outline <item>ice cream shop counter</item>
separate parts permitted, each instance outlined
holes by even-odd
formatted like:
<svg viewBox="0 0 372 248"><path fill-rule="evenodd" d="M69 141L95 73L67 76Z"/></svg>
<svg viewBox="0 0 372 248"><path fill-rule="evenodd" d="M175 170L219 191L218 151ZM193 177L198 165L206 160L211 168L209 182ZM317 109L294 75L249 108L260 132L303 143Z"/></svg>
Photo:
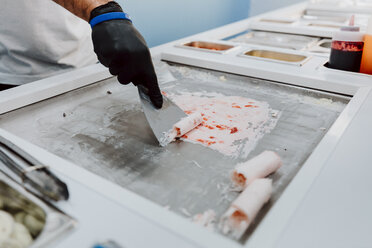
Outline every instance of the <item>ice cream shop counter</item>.
<svg viewBox="0 0 372 248"><path fill-rule="evenodd" d="M331 37L343 27L360 27L356 32L361 38L368 29L368 13L372 13L372 1L341 1L333 5L328 1L310 1L271 12L153 48L151 52L163 95L195 120L174 125L176 139L166 146L160 146L145 116L136 87L120 85L107 69L98 64L0 92L0 247L105 247L109 248L170 247L370 247L372 242L372 199L368 196L372 188L372 161L370 157L372 134L372 75L356 70L340 69L329 59L336 46Z"/></svg>

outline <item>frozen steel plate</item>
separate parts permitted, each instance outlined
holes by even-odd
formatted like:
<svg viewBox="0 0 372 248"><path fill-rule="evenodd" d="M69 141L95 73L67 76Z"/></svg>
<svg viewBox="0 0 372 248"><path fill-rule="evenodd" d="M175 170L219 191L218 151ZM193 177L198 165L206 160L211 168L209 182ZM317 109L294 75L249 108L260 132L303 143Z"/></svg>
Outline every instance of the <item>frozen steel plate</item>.
<svg viewBox="0 0 372 248"><path fill-rule="evenodd" d="M218 218L226 211L232 201L237 197L237 193L230 190L230 173L236 164L256 155L265 150L273 150L279 153L284 163L283 167L273 175L274 190L272 199L262 212L249 232L253 231L263 217L280 196L283 191L347 104L350 98L284 85L269 81L190 67L157 62L156 67L162 89L169 93L176 93L180 91L195 92L215 92L228 96L241 96L266 102L273 108L282 112L276 126L272 131L261 138L248 156L229 157L201 145L182 142L175 142L164 148L159 146L148 125L140 104L136 87L118 85L115 77L0 116L0 127L32 142L97 174L187 218L210 209L214 210Z"/></svg>

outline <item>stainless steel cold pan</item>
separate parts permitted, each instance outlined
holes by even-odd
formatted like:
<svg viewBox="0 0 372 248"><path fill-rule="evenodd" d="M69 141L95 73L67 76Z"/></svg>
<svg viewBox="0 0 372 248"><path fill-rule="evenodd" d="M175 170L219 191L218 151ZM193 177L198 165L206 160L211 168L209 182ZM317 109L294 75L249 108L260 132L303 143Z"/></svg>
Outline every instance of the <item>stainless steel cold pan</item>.
<svg viewBox="0 0 372 248"><path fill-rule="evenodd" d="M315 44L319 39L317 38L299 35L286 34L271 32L254 31L247 34L241 35L229 41L237 42L262 45L275 47L286 48L296 50L301 50L311 46Z"/></svg>
<svg viewBox="0 0 372 248"><path fill-rule="evenodd" d="M206 52L219 53L225 53L232 50L232 49L236 47L236 46L219 43L214 42L200 41L193 41L185 43L178 45L176 46L178 47L190 49L202 51Z"/></svg>
<svg viewBox="0 0 372 248"><path fill-rule="evenodd" d="M244 57L257 59L267 61L276 62L295 65L300 66L302 66L310 57L303 55L296 54L292 53L278 52L276 51L266 50L253 49L246 52L242 55Z"/></svg>
<svg viewBox="0 0 372 248"><path fill-rule="evenodd" d="M282 158L284 166L273 176L273 194L271 200L251 227L251 233L260 221L279 198L281 194L349 101L338 96L317 92L260 79L186 66L155 61L155 66L162 90L169 95L181 95L185 93L219 95L244 97L267 103L273 109L281 112L277 123L275 128L258 141L249 155L244 152L237 156L226 156L205 146L184 142L174 142L163 148L158 145L142 111L136 88L119 85L116 78L111 78L61 95L0 116L0 126L5 129L80 166L157 204L188 218L204 212L209 209L214 209L217 221L237 196L237 192L230 191L230 174L235 165L266 150L276 151Z"/></svg>

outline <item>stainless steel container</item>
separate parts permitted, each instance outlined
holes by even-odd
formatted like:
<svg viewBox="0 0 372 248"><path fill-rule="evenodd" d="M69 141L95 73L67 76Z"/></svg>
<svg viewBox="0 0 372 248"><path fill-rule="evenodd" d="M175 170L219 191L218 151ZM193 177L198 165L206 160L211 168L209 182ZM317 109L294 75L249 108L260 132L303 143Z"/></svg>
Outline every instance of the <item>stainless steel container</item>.
<svg viewBox="0 0 372 248"><path fill-rule="evenodd" d="M286 34L271 32L254 31L247 34L242 35L230 40L230 41L243 43L263 45L268 46L298 50L302 50L314 45L314 44L320 40L317 38L305 36L298 35Z"/></svg>
<svg viewBox="0 0 372 248"><path fill-rule="evenodd" d="M307 26L315 27L324 28L340 29L343 25L341 25L334 23L330 23L314 22L310 22L312 23L308 23Z"/></svg>
<svg viewBox="0 0 372 248"><path fill-rule="evenodd" d="M176 46L178 47L190 49L202 51L222 54L227 52L230 51L236 47L236 46L219 43L214 42L200 41L193 41L185 43L178 45Z"/></svg>
<svg viewBox="0 0 372 248"><path fill-rule="evenodd" d="M24 224L34 239L30 247L35 248L50 247L50 243L72 228L76 222L74 219L66 215L55 208L50 206L32 194L28 192L21 186L7 177L7 176L0 171L0 199L2 203L1 209L11 214L16 219L17 214L24 214L25 217ZM27 218L33 220L34 225L27 224ZM36 225L40 228L31 228ZM1 162L0 166L2 166Z"/></svg>
<svg viewBox="0 0 372 248"><path fill-rule="evenodd" d="M323 48L330 49L331 47L332 41L330 40L322 40L318 45L318 46Z"/></svg>
<svg viewBox="0 0 372 248"><path fill-rule="evenodd" d="M279 24L291 24L295 22L292 20L276 19L262 18L264 19L260 19L260 22L274 23Z"/></svg>
<svg viewBox="0 0 372 248"><path fill-rule="evenodd" d="M314 46L310 47L307 51L319 54L323 54L328 56L329 52L330 54L332 40L330 39L322 39Z"/></svg>
<svg viewBox="0 0 372 248"><path fill-rule="evenodd" d="M253 49L246 52L241 56L251 58L267 61L269 61L276 62L301 66L310 58L304 55L295 54L291 53L279 52L276 51L264 50Z"/></svg>

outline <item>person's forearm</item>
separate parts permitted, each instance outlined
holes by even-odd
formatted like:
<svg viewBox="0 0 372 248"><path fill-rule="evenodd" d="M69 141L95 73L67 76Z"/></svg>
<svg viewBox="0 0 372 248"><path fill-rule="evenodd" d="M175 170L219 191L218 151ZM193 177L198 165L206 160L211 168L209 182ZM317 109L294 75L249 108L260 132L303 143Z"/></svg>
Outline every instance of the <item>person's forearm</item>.
<svg viewBox="0 0 372 248"><path fill-rule="evenodd" d="M89 21L91 11L95 8L99 6L107 3L113 0L52 0L55 2L68 10L77 16L87 21Z"/></svg>

